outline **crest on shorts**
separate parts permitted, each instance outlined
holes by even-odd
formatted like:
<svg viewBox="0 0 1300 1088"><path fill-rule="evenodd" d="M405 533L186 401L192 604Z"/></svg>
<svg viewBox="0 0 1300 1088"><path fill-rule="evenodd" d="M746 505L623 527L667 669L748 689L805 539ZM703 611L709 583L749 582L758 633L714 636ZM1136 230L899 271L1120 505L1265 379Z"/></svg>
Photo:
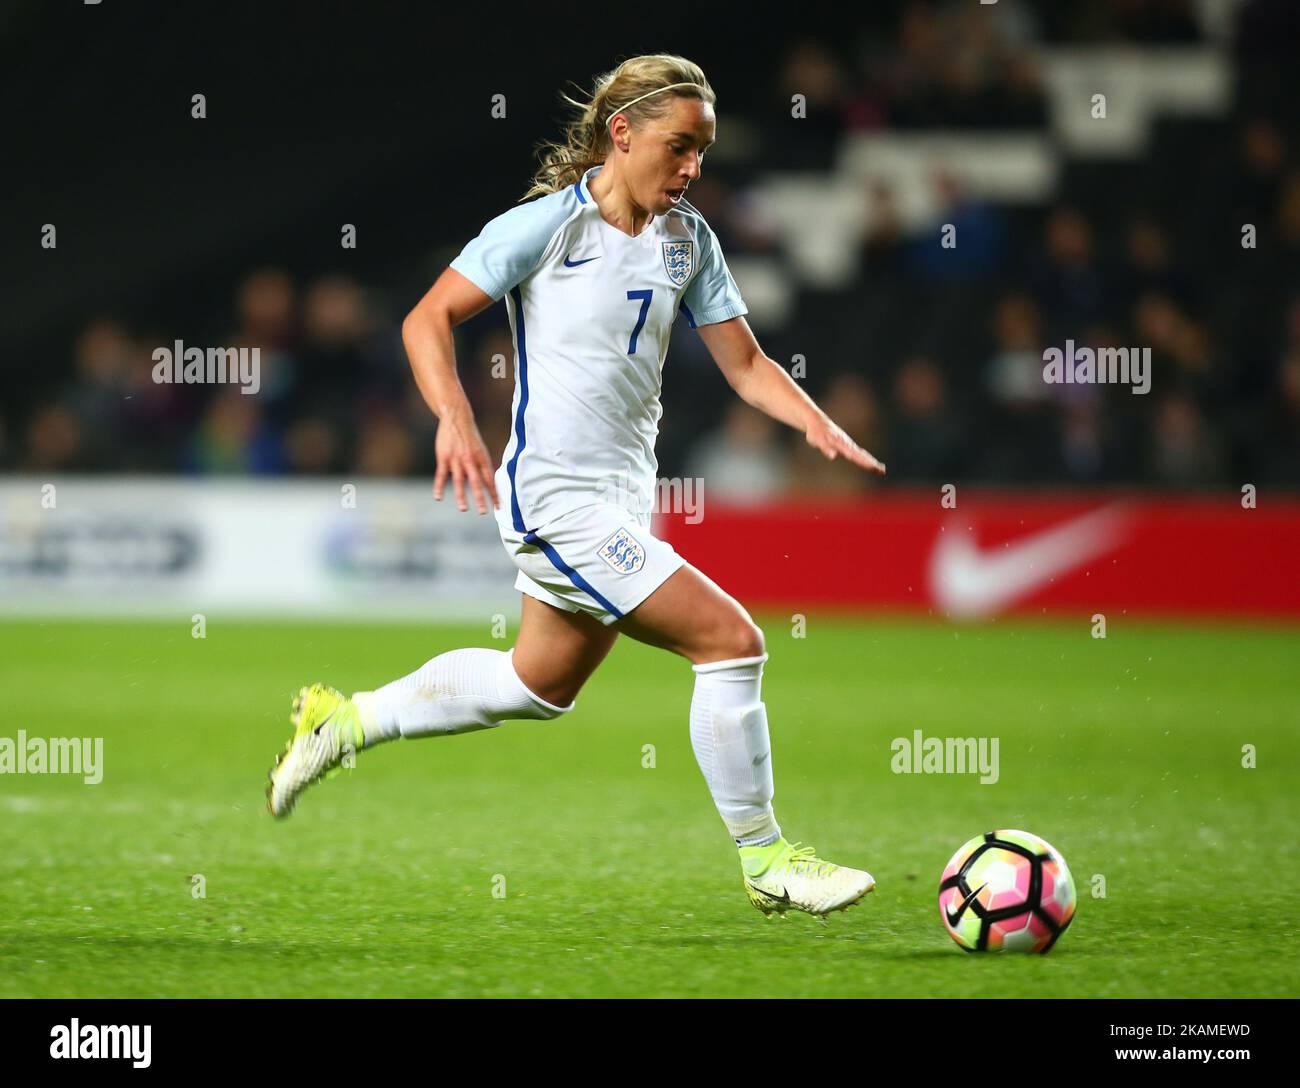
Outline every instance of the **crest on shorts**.
<svg viewBox="0 0 1300 1088"><path fill-rule="evenodd" d="M680 240L662 243L663 257L667 273L674 285L681 286L690 278L692 267L693 245L692 240Z"/></svg>
<svg viewBox="0 0 1300 1088"><path fill-rule="evenodd" d="M641 544L624 529L620 528L597 549L597 554L617 573L624 575L635 573L643 567L645 559L645 553Z"/></svg>

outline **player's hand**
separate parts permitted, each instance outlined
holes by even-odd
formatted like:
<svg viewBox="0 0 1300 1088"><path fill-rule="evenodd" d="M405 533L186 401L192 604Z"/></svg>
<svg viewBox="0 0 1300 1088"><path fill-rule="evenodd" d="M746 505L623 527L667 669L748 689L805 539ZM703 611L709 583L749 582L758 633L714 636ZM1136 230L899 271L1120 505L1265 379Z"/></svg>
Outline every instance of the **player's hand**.
<svg viewBox="0 0 1300 1088"><path fill-rule="evenodd" d="M807 427L806 436L808 443L816 448L831 461L842 456L863 468L881 475L885 475L887 467L870 453L862 448L841 428L823 413Z"/></svg>
<svg viewBox="0 0 1300 1088"><path fill-rule="evenodd" d="M494 472L489 455L469 408L465 407L459 410L447 413L439 422L435 442L437 465L434 487L435 501L441 501L448 476L452 479L458 507L462 512L468 510L465 492L466 480L471 486L479 514L486 514L485 493L490 496L494 507L500 506L494 480Z"/></svg>

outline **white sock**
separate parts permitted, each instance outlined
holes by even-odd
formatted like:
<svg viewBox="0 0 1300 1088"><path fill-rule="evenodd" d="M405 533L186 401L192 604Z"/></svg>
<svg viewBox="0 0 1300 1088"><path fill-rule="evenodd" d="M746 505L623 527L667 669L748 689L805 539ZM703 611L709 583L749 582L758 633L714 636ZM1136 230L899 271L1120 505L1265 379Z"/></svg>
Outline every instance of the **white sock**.
<svg viewBox="0 0 1300 1088"><path fill-rule="evenodd" d="M761 656L692 665L697 676L690 713L692 747L721 817L738 846L767 845L781 837L771 804L774 793L771 752L765 706L760 699L762 670L767 654Z"/></svg>
<svg viewBox="0 0 1300 1088"><path fill-rule="evenodd" d="M385 740L467 732L491 728L507 720L523 719L550 720L573 709L574 703L566 707L556 706L535 695L521 682L513 666L513 652L473 647L450 651L433 658L415 672L371 692L358 692L352 696L359 709L367 747Z"/></svg>

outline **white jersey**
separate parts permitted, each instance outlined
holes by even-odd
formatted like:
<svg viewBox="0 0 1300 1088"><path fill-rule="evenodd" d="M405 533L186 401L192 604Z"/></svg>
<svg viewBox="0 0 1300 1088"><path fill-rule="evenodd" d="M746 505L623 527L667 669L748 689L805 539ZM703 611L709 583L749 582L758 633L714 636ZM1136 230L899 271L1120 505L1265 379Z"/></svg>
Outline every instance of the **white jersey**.
<svg viewBox="0 0 1300 1088"><path fill-rule="evenodd" d="M711 228L687 201L650 221L635 239L604 221L587 183L602 167L596 165L571 186L509 210L489 222L450 265L495 300L505 296L516 358L512 433L496 475L501 525L523 535L567 512L596 502L613 502L639 514L653 509L657 467L654 449L658 431L662 369L674 321L680 307L693 328L748 313Z"/></svg>

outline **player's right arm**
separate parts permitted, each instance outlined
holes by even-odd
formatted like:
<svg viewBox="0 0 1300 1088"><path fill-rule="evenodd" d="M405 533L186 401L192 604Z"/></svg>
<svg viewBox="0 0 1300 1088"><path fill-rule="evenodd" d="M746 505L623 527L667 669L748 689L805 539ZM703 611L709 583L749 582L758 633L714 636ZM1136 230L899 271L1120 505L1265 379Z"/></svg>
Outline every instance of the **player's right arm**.
<svg viewBox="0 0 1300 1088"><path fill-rule="evenodd" d="M459 510L466 511L465 481L470 482L479 514L487 513L484 491L490 496L493 506L499 506L491 460L474 419L473 412L456 370L452 329L492 304L495 300L455 269L448 268L405 318L402 328L403 340L418 388L439 422L436 438L437 469L434 484L434 498L441 502L447 478L451 476Z"/></svg>
<svg viewBox="0 0 1300 1088"><path fill-rule="evenodd" d="M551 238L570 215L572 201L543 199L514 207L489 221L477 236L468 243L403 323L403 336L415 376L425 400L440 420L437 438L438 467L435 482L435 498L440 500L448 473L452 477L460 510L465 511L464 480L469 479L480 513L486 513L483 490L491 494L493 505L499 507L492 468L455 368L450 329L485 309L527 278L537 266Z"/></svg>

